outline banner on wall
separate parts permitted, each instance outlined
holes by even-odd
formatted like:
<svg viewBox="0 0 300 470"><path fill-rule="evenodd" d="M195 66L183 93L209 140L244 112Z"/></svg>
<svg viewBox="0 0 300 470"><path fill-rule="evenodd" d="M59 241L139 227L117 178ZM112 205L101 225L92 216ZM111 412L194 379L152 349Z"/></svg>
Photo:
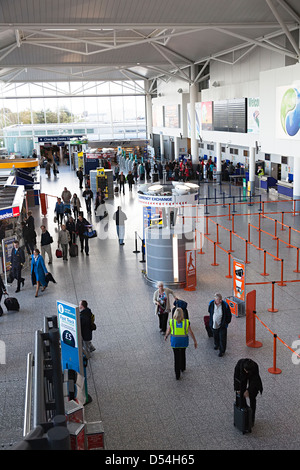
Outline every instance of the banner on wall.
<svg viewBox="0 0 300 470"><path fill-rule="evenodd" d="M300 140L300 83L296 85L277 87L276 92L276 137L279 139Z"/></svg>
<svg viewBox="0 0 300 470"><path fill-rule="evenodd" d="M201 102L201 120L202 130L206 130L211 131L213 130L213 103L214 102L211 101L207 102Z"/></svg>
<svg viewBox="0 0 300 470"><path fill-rule="evenodd" d="M197 283L196 270L196 250L186 250L185 254L186 258L186 286L184 290L190 291L194 291L196 288Z"/></svg>
<svg viewBox="0 0 300 470"><path fill-rule="evenodd" d="M257 134L259 134L260 122L260 102L259 98L248 98L248 108L247 112L248 120L247 129L248 133Z"/></svg>
<svg viewBox="0 0 300 470"><path fill-rule="evenodd" d="M61 346L62 368L63 370L68 369L74 370L84 376L82 344L79 310L77 306L63 301L57 301L57 307L58 323L60 334Z"/></svg>
<svg viewBox="0 0 300 470"><path fill-rule="evenodd" d="M242 261L237 259L233 259L233 296L238 299L245 301L245 263Z"/></svg>

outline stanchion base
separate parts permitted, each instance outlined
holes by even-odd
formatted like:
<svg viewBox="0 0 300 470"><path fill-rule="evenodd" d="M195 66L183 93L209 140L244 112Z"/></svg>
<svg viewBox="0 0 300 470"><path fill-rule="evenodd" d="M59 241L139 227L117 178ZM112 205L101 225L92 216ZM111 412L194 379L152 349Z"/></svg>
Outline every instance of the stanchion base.
<svg viewBox="0 0 300 470"><path fill-rule="evenodd" d="M184 288L185 291L194 291L197 289L195 287L192 287L188 288Z"/></svg>
<svg viewBox="0 0 300 470"><path fill-rule="evenodd" d="M279 283L276 285L281 286L285 286L288 284L283 283Z"/></svg>
<svg viewBox="0 0 300 470"><path fill-rule="evenodd" d="M259 275L264 276L269 276L269 273L262 273Z"/></svg>
<svg viewBox="0 0 300 470"><path fill-rule="evenodd" d="M134 253L140 253L140 251L139 250L135 250L135 251L132 252Z"/></svg>
<svg viewBox="0 0 300 470"><path fill-rule="evenodd" d="M300 273L300 270L293 270L293 272L298 273Z"/></svg>
<svg viewBox="0 0 300 470"><path fill-rule="evenodd" d="M215 266L219 266L219 264L217 263L213 263L210 265Z"/></svg>
<svg viewBox="0 0 300 470"><path fill-rule="evenodd" d="M262 347L262 343L258 341L251 341L245 344L249 347L255 348L259 348Z"/></svg>
<svg viewBox="0 0 300 470"><path fill-rule="evenodd" d="M232 253L236 251L235 250L229 250L228 253Z"/></svg>
<svg viewBox="0 0 300 470"><path fill-rule="evenodd" d="M232 275L226 275L225 278L232 278Z"/></svg>
<svg viewBox="0 0 300 470"><path fill-rule="evenodd" d="M270 312L274 312L272 313L278 312L278 309L274 309L270 308L267 310Z"/></svg>
<svg viewBox="0 0 300 470"><path fill-rule="evenodd" d="M201 255L204 255L206 253L202 251L198 251L197 253Z"/></svg>
<svg viewBox="0 0 300 470"><path fill-rule="evenodd" d="M279 374L283 371L282 370L278 368L272 368L274 367L270 368L269 367L268 372L270 372L272 374Z"/></svg>
<svg viewBox="0 0 300 470"><path fill-rule="evenodd" d="M245 261L245 264L250 264L252 262L248 261Z"/></svg>

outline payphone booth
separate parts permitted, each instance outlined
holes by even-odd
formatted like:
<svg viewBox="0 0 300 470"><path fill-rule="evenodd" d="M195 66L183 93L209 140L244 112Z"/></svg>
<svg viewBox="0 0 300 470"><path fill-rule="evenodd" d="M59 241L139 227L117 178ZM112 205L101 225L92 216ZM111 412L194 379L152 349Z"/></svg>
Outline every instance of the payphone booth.
<svg viewBox="0 0 300 470"><path fill-rule="evenodd" d="M98 168L97 171L96 181L97 187L97 192L99 189L103 191L106 198L108 197L108 183L106 174L104 168Z"/></svg>

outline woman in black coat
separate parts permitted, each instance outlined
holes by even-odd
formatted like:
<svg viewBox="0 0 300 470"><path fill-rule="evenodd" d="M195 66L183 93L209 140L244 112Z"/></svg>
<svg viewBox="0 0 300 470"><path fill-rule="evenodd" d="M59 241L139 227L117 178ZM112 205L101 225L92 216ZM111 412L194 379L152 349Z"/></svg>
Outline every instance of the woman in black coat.
<svg viewBox="0 0 300 470"><path fill-rule="evenodd" d="M252 423L253 425L255 420L256 404L256 398L259 392L262 394L263 388L262 382L259 373L259 368L257 363L251 359L245 358L238 361L235 367L234 374L234 390L239 393L241 401L240 404L241 407L246 407L247 405L246 398L249 398L250 402L250 407L252 411Z"/></svg>

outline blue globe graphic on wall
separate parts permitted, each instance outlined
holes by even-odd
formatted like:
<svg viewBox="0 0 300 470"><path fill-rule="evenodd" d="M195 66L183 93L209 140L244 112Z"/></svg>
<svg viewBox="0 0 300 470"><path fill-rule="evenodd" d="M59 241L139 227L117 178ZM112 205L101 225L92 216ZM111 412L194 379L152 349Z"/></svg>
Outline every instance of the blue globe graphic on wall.
<svg viewBox="0 0 300 470"><path fill-rule="evenodd" d="M291 136L295 136L298 132L300 127L300 96L298 90L294 88L289 88L285 93L282 99L280 112L280 116L281 122L283 129L287 135Z"/></svg>

